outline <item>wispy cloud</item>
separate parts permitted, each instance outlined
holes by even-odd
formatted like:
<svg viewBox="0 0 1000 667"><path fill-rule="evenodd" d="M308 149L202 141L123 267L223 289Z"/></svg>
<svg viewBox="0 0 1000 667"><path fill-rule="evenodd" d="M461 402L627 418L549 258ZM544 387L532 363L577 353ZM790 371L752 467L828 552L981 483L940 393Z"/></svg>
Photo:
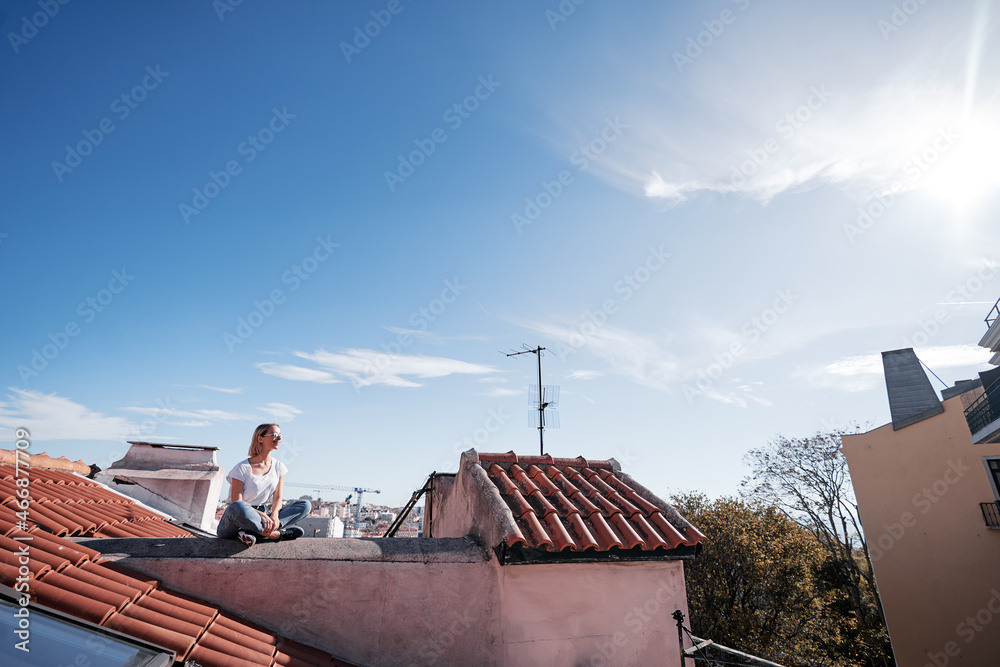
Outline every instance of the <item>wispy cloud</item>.
<svg viewBox="0 0 1000 667"><path fill-rule="evenodd" d="M197 385L201 388L208 389L213 391L225 393L234 394L242 393L245 389L244 387L228 388L218 387L206 385Z"/></svg>
<svg viewBox="0 0 1000 667"><path fill-rule="evenodd" d="M256 365L263 373L288 380L329 384L341 382L332 374L328 372L294 365L282 364L271 362L261 362Z"/></svg>
<svg viewBox="0 0 1000 667"><path fill-rule="evenodd" d="M197 422L167 422L176 425L205 425L212 422L223 421L252 421L254 416L243 413L236 413L215 409L182 410L166 406L155 407L127 406L123 409L150 417L165 422L173 418L197 419Z"/></svg>
<svg viewBox="0 0 1000 667"><path fill-rule="evenodd" d="M669 336L652 337L605 325L586 337L570 325L544 322L523 322L519 324L561 343L565 349L585 351L607 362L613 372L622 375L639 384L659 389L667 389L676 378L678 365L674 355L665 349L665 344L669 342Z"/></svg>
<svg viewBox="0 0 1000 667"><path fill-rule="evenodd" d="M758 5L739 18L741 28L727 32L694 65L668 75L643 64L615 89L615 111L628 121L629 129L593 167L594 172L629 190L676 206L700 193L717 193L765 202L782 193L832 184L858 198L916 189L955 192L998 187L1000 176L991 166L1000 148L1000 137L993 119L1000 115L1000 102L993 93L998 81L996 64L983 57L982 40L969 39L969 33L985 30L986 18L969 5L956 12L939 7L921 8L922 16L891 36L891 51L872 20L866 32L841 6L811 7L809 21L797 21L785 7ZM589 118L609 106L597 91L556 88L552 92L553 117ZM578 145L589 130L562 123L577 135L565 139L568 146ZM831 60L822 53L847 42L851 52ZM940 48L920 48L931 41ZM787 53L800 55L790 62Z"/></svg>
<svg viewBox="0 0 1000 667"><path fill-rule="evenodd" d="M444 336L428 330L418 330L396 327L386 327L387 330L397 335L408 336L428 342L440 344L451 341L487 341L488 337L480 335L466 335Z"/></svg>
<svg viewBox="0 0 1000 667"><path fill-rule="evenodd" d="M849 392L870 390L881 385L884 372L881 353L845 357L818 367L797 369L792 377L803 379L811 386L824 388L831 387ZM954 345L915 348L916 355L926 366L935 371L952 368L970 368L986 365L991 355L990 351L975 345Z"/></svg>
<svg viewBox="0 0 1000 667"><path fill-rule="evenodd" d="M378 350L353 348L334 353L321 349L313 353L294 351L295 356L315 363L322 369L316 369L299 366L262 363L257 366L265 373L292 380L327 383L349 380L357 387L370 386L380 384L397 387L418 387L423 385L409 378L434 378L457 374L483 375L499 372L495 367L448 358L414 355L388 354Z"/></svg>
<svg viewBox="0 0 1000 667"><path fill-rule="evenodd" d="M699 391L701 396L725 404L747 409L751 405L763 407L770 407L774 404L769 400L756 394L763 386L763 382L752 382L748 383L736 378L720 383Z"/></svg>
<svg viewBox="0 0 1000 667"><path fill-rule="evenodd" d="M494 397L503 397L526 396L527 392L527 389L513 389L501 387L493 387L488 391L479 395Z"/></svg>
<svg viewBox="0 0 1000 667"><path fill-rule="evenodd" d="M19 427L27 427L35 441L65 440L119 440L141 432L139 425L125 418L106 416L70 399L53 394L46 394L35 391L10 388L5 401L0 401L0 427L11 432Z"/></svg>
<svg viewBox="0 0 1000 667"><path fill-rule="evenodd" d="M567 379L580 380L590 380L595 379L604 375L603 372L591 370L577 370L566 375Z"/></svg>
<svg viewBox="0 0 1000 667"><path fill-rule="evenodd" d="M287 422L291 421L303 412L291 405L277 402L272 402L263 407L257 408L277 421L282 422Z"/></svg>

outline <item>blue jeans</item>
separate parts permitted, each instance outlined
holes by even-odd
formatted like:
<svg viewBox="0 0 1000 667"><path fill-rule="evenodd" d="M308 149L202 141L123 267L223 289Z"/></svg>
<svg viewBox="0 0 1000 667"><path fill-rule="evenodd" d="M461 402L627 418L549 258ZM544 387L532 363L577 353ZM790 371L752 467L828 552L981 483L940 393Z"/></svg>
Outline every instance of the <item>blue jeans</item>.
<svg viewBox="0 0 1000 667"><path fill-rule="evenodd" d="M218 537L226 539L235 539L239 531L250 532L261 538L263 530L263 525L261 517L254 507L243 501L236 501L228 506L218 524L217 533ZM311 503L307 500L297 500L283 507L279 512L279 528L294 524L309 514L312 508Z"/></svg>

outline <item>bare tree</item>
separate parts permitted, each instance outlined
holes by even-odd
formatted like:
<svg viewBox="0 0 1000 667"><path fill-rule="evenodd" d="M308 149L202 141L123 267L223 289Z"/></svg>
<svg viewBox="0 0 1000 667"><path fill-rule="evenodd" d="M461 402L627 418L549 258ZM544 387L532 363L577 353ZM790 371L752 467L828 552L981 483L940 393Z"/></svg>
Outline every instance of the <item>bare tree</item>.
<svg viewBox="0 0 1000 667"><path fill-rule="evenodd" d="M752 467L752 473L741 485L746 496L778 507L790 517L811 530L830 555L833 570L832 579L838 581L856 614L860 632L869 637L885 634L885 621L874 578L868 546L863 530L846 460L841 451L841 437L846 431L818 433L811 437L790 439L780 435L764 447L749 450L744 460Z"/></svg>

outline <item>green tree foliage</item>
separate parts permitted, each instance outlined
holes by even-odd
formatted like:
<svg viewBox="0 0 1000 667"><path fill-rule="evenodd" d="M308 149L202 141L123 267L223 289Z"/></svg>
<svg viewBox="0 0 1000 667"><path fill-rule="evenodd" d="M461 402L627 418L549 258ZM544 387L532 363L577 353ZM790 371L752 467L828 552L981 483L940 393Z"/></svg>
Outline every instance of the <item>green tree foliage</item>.
<svg viewBox="0 0 1000 667"><path fill-rule="evenodd" d="M698 557L684 563L691 628L697 636L787 665L845 666L857 664L838 655L842 626L837 605L838 594L822 579L829 556L813 534L773 506L731 498L710 501L701 494L674 497L673 502L679 511L711 540Z"/></svg>

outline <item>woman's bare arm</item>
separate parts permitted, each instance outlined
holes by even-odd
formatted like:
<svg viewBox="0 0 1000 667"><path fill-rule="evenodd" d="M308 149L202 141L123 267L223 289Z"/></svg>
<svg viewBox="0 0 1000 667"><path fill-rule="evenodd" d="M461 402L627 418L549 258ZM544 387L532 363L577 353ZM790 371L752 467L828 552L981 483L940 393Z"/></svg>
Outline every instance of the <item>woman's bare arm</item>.
<svg viewBox="0 0 1000 667"><path fill-rule="evenodd" d="M283 482L284 476L281 476L272 499L272 505L271 518L275 521L276 527L279 522L279 513L282 505L283 487Z"/></svg>
<svg viewBox="0 0 1000 667"><path fill-rule="evenodd" d="M243 500L244 483L240 480L234 478L231 481L231 498L230 502L232 503Z"/></svg>

